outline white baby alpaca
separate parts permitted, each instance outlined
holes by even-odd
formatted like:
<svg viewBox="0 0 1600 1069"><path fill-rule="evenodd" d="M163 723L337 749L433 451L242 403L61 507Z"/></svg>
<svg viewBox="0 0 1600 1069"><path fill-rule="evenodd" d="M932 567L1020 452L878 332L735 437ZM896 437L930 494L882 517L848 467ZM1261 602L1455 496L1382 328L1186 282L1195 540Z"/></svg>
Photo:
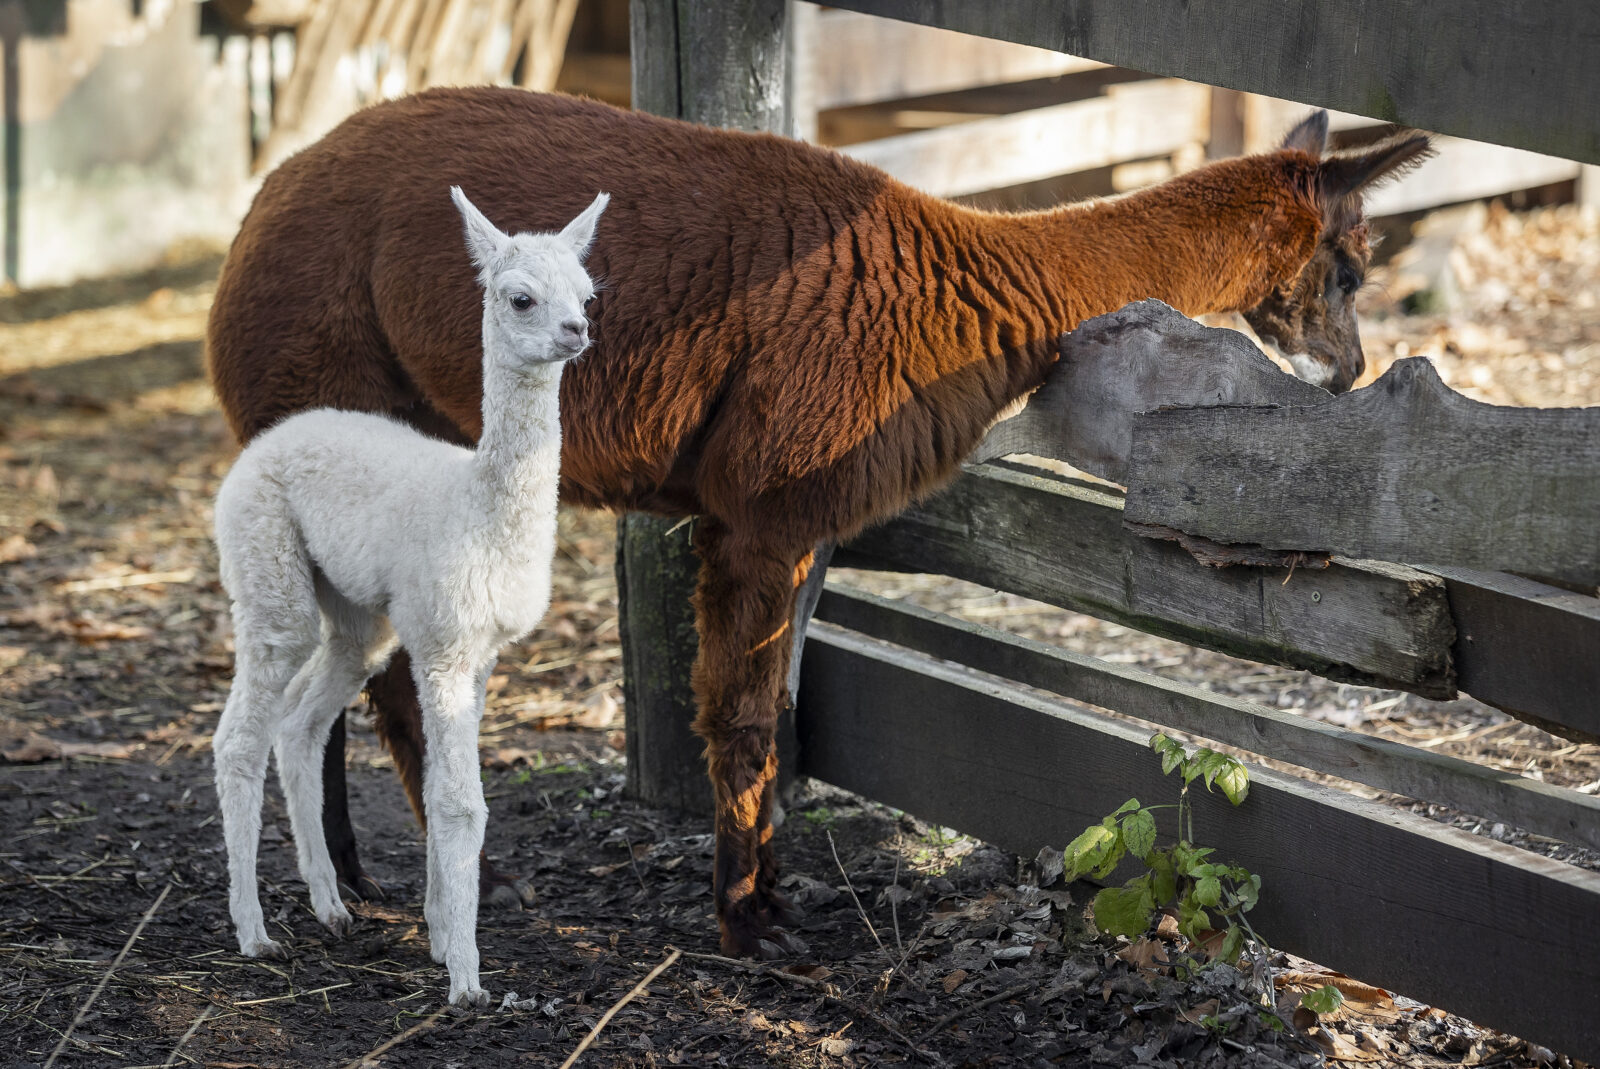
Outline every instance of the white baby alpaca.
<svg viewBox="0 0 1600 1069"><path fill-rule="evenodd" d="M268 749L274 748L303 876L318 920L338 935L350 928L322 828L321 758L333 721L400 642L411 652L425 731L424 803L427 820L426 916L433 958L448 966L451 1004L486 1006L475 939L478 859L487 820L476 747L487 677L502 645L529 632L542 619L550 597L560 451L558 392L563 365L589 345L584 307L594 290L581 262L609 197L603 193L559 234L503 234L452 186L483 287L483 430L476 452L443 443L381 416L329 410L302 412L259 436L241 454L217 494L215 520L222 581L232 599L237 654L235 680L214 739L216 779L229 860L230 908L243 955L282 957L285 950L267 935L256 885L256 857Z"/></svg>

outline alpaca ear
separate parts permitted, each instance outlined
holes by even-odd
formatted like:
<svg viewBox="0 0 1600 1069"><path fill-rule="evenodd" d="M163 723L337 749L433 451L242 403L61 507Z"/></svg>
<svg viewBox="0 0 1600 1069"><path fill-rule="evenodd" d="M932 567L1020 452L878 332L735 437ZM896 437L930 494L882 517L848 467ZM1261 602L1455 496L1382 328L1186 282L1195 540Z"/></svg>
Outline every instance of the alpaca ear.
<svg viewBox="0 0 1600 1069"><path fill-rule="evenodd" d="M509 241L509 237L493 225L468 199L459 186L451 186L450 191L451 197L463 220L466 243L473 261L481 270L486 269L498 256Z"/></svg>
<svg viewBox="0 0 1600 1069"><path fill-rule="evenodd" d="M1319 194L1325 206L1330 206L1348 197L1357 195L1370 186L1401 175L1435 153L1427 135L1414 133L1390 138L1364 147L1337 152L1322 161L1318 173Z"/></svg>
<svg viewBox="0 0 1600 1069"><path fill-rule="evenodd" d="M1292 149L1306 152L1314 158L1320 158L1325 151L1328 133L1328 114L1326 110L1319 110L1314 112L1288 132L1281 144L1280 149Z"/></svg>
<svg viewBox="0 0 1600 1069"><path fill-rule="evenodd" d="M592 203L562 230L560 236L568 241L573 247L576 254L581 258L586 255L593 240L597 222L609 203L610 195L603 192L598 194Z"/></svg>

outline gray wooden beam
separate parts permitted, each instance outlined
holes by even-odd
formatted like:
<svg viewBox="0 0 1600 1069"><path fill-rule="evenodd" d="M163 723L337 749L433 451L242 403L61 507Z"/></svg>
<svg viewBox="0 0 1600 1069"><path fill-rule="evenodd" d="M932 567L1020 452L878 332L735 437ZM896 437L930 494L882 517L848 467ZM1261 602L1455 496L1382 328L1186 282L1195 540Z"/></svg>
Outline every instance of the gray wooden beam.
<svg viewBox="0 0 1600 1069"><path fill-rule="evenodd" d="M1600 876L1400 811L1254 767L1249 799L1235 810L1218 795L1196 792L1194 824L1199 841L1263 877L1262 897L1251 921L1273 945L1585 1060L1600 1057L1593 1002L1600 985ZM1029 856L1047 844L1058 848L1132 796L1148 804L1173 800L1177 787L1145 745L1149 730L819 622L804 662L800 729L805 773ZM1170 810L1162 810L1163 832L1170 836Z"/></svg>
<svg viewBox="0 0 1600 1069"><path fill-rule="evenodd" d="M1125 518L1222 542L1528 573L1593 590L1600 580L1600 409L1526 409L1481 404L1448 389L1425 357L1399 360L1373 385L1311 407L1200 407L1151 412L1135 418Z"/></svg>
<svg viewBox="0 0 1600 1069"><path fill-rule="evenodd" d="M1388 3L1285 3L1281 0L986 0L842 0L836 7L1046 48L1123 67L1302 102L1395 123L1600 164L1600 125L1589 120L1600 112L1600 80L1594 76L1594 57L1600 54L1600 5L1588 0L1551 0L1517 5L1498 0L1394 0Z"/></svg>
<svg viewBox="0 0 1600 1069"><path fill-rule="evenodd" d="M676 521L632 514L619 520L617 567L621 605L629 791L647 803L709 813L712 804L702 759L703 743L689 730L696 710L688 673L697 652L690 601L699 565L689 543L687 526L672 532ZM630 0L633 105L638 109L716 126L788 133L785 0Z"/></svg>
<svg viewBox="0 0 1600 1069"><path fill-rule="evenodd" d="M1298 714L1223 695L1130 666L1119 665L830 582L819 606L817 619L1070 698L1244 749L1256 754L1423 801L1445 804L1467 813L1600 850L1600 799L1507 772L1313 720Z"/></svg>
<svg viewBox="0 0 1600 1069"><path fill-rule="evenodd" d="M971 467L945 491L914 506L890 522L863 532L835 557L834 565L942 573L1002 589L1181 641L1264 662L1308 669L1335 680L1407 690L1437 699L1456 696L1450 651L1454 636L1442 580L1403 566L1342 559L1325 568L1204 567L1174 543L1142 538L1124 529L1121 496L1108 488L1091 487L1041 470L991 464Z"/></svg>

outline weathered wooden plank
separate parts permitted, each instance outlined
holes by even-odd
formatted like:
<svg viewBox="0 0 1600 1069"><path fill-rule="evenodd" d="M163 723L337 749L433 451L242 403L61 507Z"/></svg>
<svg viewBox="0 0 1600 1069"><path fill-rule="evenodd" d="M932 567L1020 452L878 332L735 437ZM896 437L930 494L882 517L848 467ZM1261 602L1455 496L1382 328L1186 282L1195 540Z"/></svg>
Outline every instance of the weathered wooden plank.
<svg viewBox="0 0 1600 1069"><path fill-rule="evenodd" d="M911 185L937 196L957 196L1166 153L1205 139L1209 129L1209 91L1203 86L1169 80L1126 83L1109 87L1101 97L910 133L840 148L842 153L879 167Z"/></svg>
<svg viewBox="0 0 1600 1069"><path fill-rule="evenodd" d="M1341 559L1325 570L1202 566L1175 544L1140 538L1123 528L1120 496L1038 470L1029 472L992 465L972 466L945 491L913 507L894 520L862 533L833 562L839 566L886 567L948 574L1132 626L1151 633L1259 661L1308 669L1341 681L1398 688L1439 699L1456 694L1448 650L1454 638L1441 580L1402 566Z"/></svg>
<svg viewBox="0 0 1600 1069"><path fill-rule="evenodd" d="M1600 743L1600 599L1512 575L1448 567L1422 569L1443 578L1457 635L1453 653L1460 688L1474 697L1548 730L1572 738Z"/></svg>
<svg viewBox="0 0 1600 1069"><path fill-rule="evenodd" d="M1173 3L1168 0L1063 0L1051 4L1035 0L842 0L841 8L1046 48L1134 69L1303 102L1412 126L1600 164L1600 125L1570 118L1600 114L1600 81L1593 78L1593 57L1600 53L1600 6L1586 0L1555 0L1539 4L1507 4L1499 0L1399 0L1378 11L1354 3L1285 4L1279 0Z"/></svg>
<svg viewBox="0 0 1600 1069"><path fill-rule="evenodd" d="M689 729L696 709L688 675L697 651L690 601L699 564L690 546L687 526L669 535L673 522L651 517L628 516L619 521L617 566L621 613L629 790L634 796L655 805L709 813L712 799L703 770L703 744ZM630 43L633 59L633 102L639 109L718 126L787 132L785 0L631 0Z"/></svg>
<svg viewBox="0 0 1600 1069"><path fill-rule="evenodd" d="M1321 405L1301 408L1213 407L1151 412L1135 419L1125 515L1130 522L1162 525L1223 542L1522 572L1592 588L1600 582L1600 409L1524 409L1481 404L1448 389L1425 357L1399 360L1373 385Z"/></svg>
<svg viewBox="0 0 1600 1069"><path fill-rule="evenodd" d="M1200 325L1159 300L1143 300L1086 321L1060 339L1061 358L1019 414L993 427L968 463L1019 453L1064 461L1088 474L1125 483L1136 417L1165 406L1234 405L1311 405L1331 400L1332 394L1282 371L1240 332Z"/></svg>
<svg viewBox="0 0 1600 1069"><path fill-rule="evenodd" d="M1580 1058L1600 1057L1600 1031L1594 1027L1595 992L1600 990L1600 876L1417 817L1263 769L1253 769L1250 797L1238 810L1201 790L1195 802L1195 826L1199 840L1263 877L1263 895L1251 920L1274 945ZM1145 730L927 657L817 623L804 668L800 727L805 773L1029 856L1045 845L1060 846L1132 795L1148 803L1172 799L1176 788L1147 750Z"/></svg>
<svg viewBox="0 0 1600 1069"><path fill-rule="evenodd" d="M1222 695L1129 666L1116 664L836 584L829 584L818 609L818 618L863 634L1085 702L1303 767L1416 799L1449 805L1462 811L1600 850L1600 799L1452 757L1374 737L1256 703Z"/></svg>
<svg viewBox="0 0 1600 1069"><path fill-rule="evenodd" d="M1103 64L1045 49L1024 46L840 10L819 11L815 31L818 44L814 54L815 106L821 110L937 94L1018 81L1053 77L1100 68Z"/></svg>

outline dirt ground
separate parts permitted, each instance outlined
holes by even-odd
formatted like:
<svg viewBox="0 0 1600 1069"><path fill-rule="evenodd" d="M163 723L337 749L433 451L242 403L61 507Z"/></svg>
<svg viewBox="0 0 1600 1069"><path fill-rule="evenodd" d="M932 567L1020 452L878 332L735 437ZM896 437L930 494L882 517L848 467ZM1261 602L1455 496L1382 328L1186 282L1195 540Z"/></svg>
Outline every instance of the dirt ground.
<svg viewBox="0 0 1600 1069"><path fill-rule="evenodd" d="M682 955L608 1023L578 1064L615 1066L1136 1065L1310 1066L1331 1059L1420 1066L1564 1064L1560 1055L1339 977L1349 999L1340 1015L1276 1032L1226 968L1180 983L1142 947L1095 939L1084 923L1085 888L1040 887L1026 865L992 848L824 786L808 784L780 834L786 888L806 911L804 959L762 966L718 958L711 902L708 825L643 808L621 796L620 673L609 517L563 513L555 604L544 629L501 659L482 736L491 854L538 888L533 909L481 913L480 944L496 1010L479 1016L441 1012L445 972L429 960L421 909L424 846L380 747L355 716L348 768L358 833L385 899L356 906L357 931L340 942L325 938L307 906L281 801L269 787L261 868L266 916L295 952L286 964L239 958L227 916L225 865L210 776L209 739L232 672L229 627L209 539L209 501L235 450L204 381L200 341L218 259L190 254L149 275L0 299L0 906L0 1065L60 1065L381 1066L559 1065L614 1003L675 949ZM1600 217L1564 207L1522 215L1491 212L1456 245L1466 313L1405 317L1383 279L1363 295L1367 350L1378 371L1395 357L1426 352L1464 393L1500 403L1560 405L1600 403ZM1470 701L1434 703L1221 657L1080 616L940 580L855 576L875 587L1085 651L1583 790L1600 791L1600 747L1570 745ZM1461 814L1435 814L1581 865L1594 857ZM1297 987L1278 987L1283 1020L1292 1022ZM1316 967L1279 957L1279 976Z"/></svg>

